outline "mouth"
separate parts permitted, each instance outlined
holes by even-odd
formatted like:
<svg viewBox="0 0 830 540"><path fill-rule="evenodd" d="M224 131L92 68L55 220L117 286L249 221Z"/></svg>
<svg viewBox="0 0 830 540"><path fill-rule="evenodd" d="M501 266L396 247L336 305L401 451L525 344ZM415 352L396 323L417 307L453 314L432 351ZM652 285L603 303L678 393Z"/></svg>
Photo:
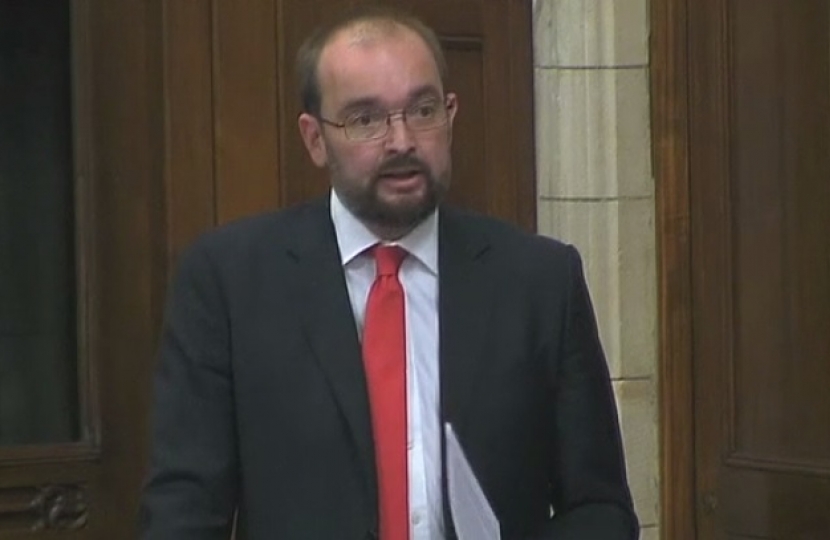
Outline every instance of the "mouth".
<svg viewBox="0 0 830 540"><path fill-rule="evenodd" d="M421 168L403 168L383 171L378 176L378 183L383 189L392 193L403 194L411 193L421 190L427 180Z"/></svg>
<svg viewBox="0 0 830 540"><path fill-rule="evenodd" d="M399 180L409 180L421 175L422 171L420 169L412 168L407 169L401 169L386 171L382 172L379 176L380 179Z"/></svg>

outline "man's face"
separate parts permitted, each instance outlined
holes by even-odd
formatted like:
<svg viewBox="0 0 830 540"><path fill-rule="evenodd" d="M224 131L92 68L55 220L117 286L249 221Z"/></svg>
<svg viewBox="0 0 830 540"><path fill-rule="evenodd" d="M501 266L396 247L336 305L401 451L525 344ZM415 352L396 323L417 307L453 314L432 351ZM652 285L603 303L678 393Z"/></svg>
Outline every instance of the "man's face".
<svg viewBox="0 0 830 540"><path fill-rule="evenodd" d="M394 117L386 135L373 140L350 140L343 129L324 124L318 119L305 114L300 117L300 127L304 141L315 164L328 167L333 187L348 208L371 228L404 232L410 229L432 212L449 185L451 173L450 151L452 123L456 109L454 95L444 96L439 72L430 50L417 34L403 27L391 33L367 35L348 30L337 35L323 50L318 69L322 101L321 117L337 123L369 110L398 111L424 102L450 105L446 125L425 131L414 131L405 124L399 115Z"/></svg>

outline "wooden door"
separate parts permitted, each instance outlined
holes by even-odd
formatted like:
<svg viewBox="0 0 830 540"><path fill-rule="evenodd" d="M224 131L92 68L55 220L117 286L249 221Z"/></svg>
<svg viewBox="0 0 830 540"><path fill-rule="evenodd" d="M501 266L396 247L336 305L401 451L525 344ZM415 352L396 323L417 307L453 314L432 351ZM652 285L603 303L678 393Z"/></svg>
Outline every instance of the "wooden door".
<svg viewBox="0 0 830 540"><path fill-rule="evenodd" d="M1 86L2 99L0 205L1 259L0 398L0 538L5 540L76 539L124 539L134 537L135 510L146 457L148 390L164 288L166 270L163 165L163 111L161 96L161 3L147 0L75 0L71 2L30 1L2 3L0 7Z"/></svg>
<svg viewBox="0 0 830 540"><path fill-rule="evenodd" d="M693 333L697 523L698 539L824 540L830 537L830 2L826 0L721 0L689 3L691 259L691 317Z"/></svg>
<svg viewBox="0 0 830 540"><path fill-rule="evenodd" d="M297 103L293 83L293 57L301 38L323 19L349 3L338 0L117 0L0 2L0 48L15 27L18 34L33 33L36 49L54 41L50 33L36 34L48 10L63 9L65 69L67 164L65 177L52 178L66 196L56 228L65 232L68 270L55 290L32 287L41 297L59 297L68 330L60 365L43 371L44 380L62 376L64 396L50 395L48 385L21 386L5 376L7 363L25 363L8 355L9 320L18 325L21 317L0 298L0 423L7 417L10 388L44 397L27 403L53 402L69 423L55 436L20 438L3 445L6 424L0 425L0 540L45 539L104 540L134 538L136 509L147 459L151 381L168 277L179 250L204 230L246 214L283 207L326 191L325 177L311 167L296 130ZM460 94L461 106L456 136L453 200L531 228L535 227L530 0L491 2L487 0L399 1L437 27L448 52L453 88ZM22 174L7 178L5 165L15 141L28 137L28 161L51 171L56 152L47 152L53 134L22 121L19 126L8 124L7 108L0 108L0 210L17 207L7 186L28 196L41 188L40 177ZM0 215L0 249L39 241L21 226L9 233L10 211ZM0 62L0 97L8 98L7 69ZM36 72L44 64L36 53L23 61ZM0 262L0 281L9 266L19 264L7 257ZM28 302L21 292L12 298L24 309ZM26 284L37 278L16 270ZM0 282L0 295L14 286ZM25 10L30 26L22 26L22 14Z"/></svg>

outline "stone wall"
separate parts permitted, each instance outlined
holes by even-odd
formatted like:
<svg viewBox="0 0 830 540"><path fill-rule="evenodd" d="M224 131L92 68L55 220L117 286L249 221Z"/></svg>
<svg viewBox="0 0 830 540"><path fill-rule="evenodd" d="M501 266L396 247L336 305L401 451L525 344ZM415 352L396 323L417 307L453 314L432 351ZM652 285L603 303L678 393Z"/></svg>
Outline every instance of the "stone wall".
<svg viewBox="0 0 830 540"><path fill-rule="evenodd" d="M621 418L630 481L645 540L658 539L659 470L658 463L656 367L657 363L657 325L654 181L651 172L649 110L648 0L534 0L534 36L539 232L574 244L582 254L615 389Z"/></svg>

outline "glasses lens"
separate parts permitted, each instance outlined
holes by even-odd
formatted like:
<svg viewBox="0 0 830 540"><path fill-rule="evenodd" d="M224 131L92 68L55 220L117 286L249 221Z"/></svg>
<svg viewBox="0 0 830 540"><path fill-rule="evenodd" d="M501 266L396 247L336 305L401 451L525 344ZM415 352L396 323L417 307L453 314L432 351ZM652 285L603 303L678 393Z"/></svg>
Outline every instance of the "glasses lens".
<svg viewBox="0 0 830 540"><path fill-rule="evenodd" d="M427 101L415 104L406 110L406 118L408 126L415 130L428 130L443 125L447 118L446 108L441 102L434 100Z"/></svg>
<svg viewBox="0 0 830 540"><path fill-rule="evenodd" d="M386 119L387 113L381 110L365 110L353 114L346 118L344 125L347 138L359 140L375 138L383 135L387 127Z"/></svg>
<svg viewBox="0 0 830 540"><path fill-rule="evenodd" d="M352 140L364 140L381 138L386 135L391 119L397 116L401 116L407 127L415 131L424 131L434 129L444 125L448 119L447 105L439 100L429 100L413 104L400 111L393 112L377 109L371 109L357 112L346 118L343 125L346 137Z"/></svg>

